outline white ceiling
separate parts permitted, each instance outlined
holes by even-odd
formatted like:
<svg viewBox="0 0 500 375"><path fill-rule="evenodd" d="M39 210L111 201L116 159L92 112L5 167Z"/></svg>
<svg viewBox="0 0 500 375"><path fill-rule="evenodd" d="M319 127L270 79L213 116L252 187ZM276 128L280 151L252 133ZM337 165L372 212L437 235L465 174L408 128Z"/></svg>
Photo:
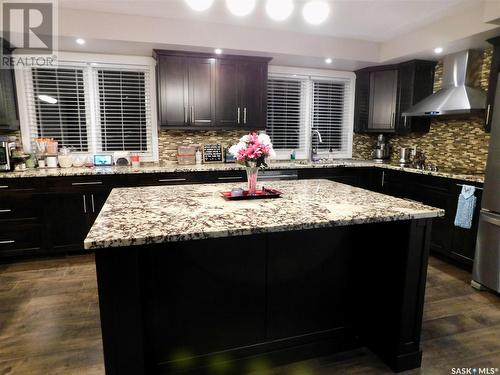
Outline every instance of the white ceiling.
<svg viewBox="0 0 500 375"><path fill-rule="evenodd" d="M477 2L479 0L328 0L331 4L330 16L324 24L315 26L309 25L302 19L301 10L306 0L294 0L295 8L291 17L287 21L277 22L269 19L265 13L265 0L257 0L257 4L254 10L248 17L235 17L226 9L224 0L216 0L213 6L209 10L202 12L197 12L190 9L184 0L59 0L60 8L74 9L182 20L190 22L204 22L254 28L289 31L311 34L318 34L332 37L349 38L377 42L382 42L396 37L403 32L410 32L435 21L444 16L458 11ZM189 32L189 23L186 23L186 32Z"/></svg>

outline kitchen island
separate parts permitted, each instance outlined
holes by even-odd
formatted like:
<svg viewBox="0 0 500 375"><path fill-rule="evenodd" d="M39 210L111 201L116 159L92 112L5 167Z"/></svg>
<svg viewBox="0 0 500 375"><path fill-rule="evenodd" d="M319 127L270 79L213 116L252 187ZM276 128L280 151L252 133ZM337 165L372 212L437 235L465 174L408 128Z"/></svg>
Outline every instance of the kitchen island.
<svg viewBox="0 0 500 375"><path fill-rule="evenodd" d="M235 184L191 185L113 189L85 241L85 249L95 249L106 374L129 374L212 373L239 374L309 357L324 355L361 346L368 347L396 372L419 367L421 359L420 337L430 233L432 218L444 215L443 210L326 180L274 181L271 186L283 192L283 198L249 201L226 201L218 195L220 191L229 190Z"/></svg>

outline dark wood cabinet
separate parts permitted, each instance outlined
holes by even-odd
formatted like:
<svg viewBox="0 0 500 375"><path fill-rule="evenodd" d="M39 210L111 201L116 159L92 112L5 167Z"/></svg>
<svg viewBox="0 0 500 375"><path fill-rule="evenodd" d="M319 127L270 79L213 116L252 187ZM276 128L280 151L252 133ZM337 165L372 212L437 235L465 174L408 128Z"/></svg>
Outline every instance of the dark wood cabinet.
<svg viewBox="0 0 500 375"><path fill-rule="evenodd" d="M472 228L468 230L454 226L454 221L461 187L460 184L464 183L475 185L471 183L457 181L450 179L389 170L383 172L381 193L418 201L431 206L440 208L445 210L445 216L433 220L431 236L431 251L468 267L473 265L481 201L481 190L476 190L477 201Z"/></svg>
<svg viewBox="0 0 500 375"><path fill-rule="evenodd" d="M484 122L485 130L490 133L491 130L491 124L493 115L494 107L495 97L497 86L498 76L500 72L500 36L488 40L489 43L493 45L493 53L488 84L488 89L486 107Z"/></svg>
<svg viewBox="0 0 500 375"><path fill-rule="evenodd" d="M270 59L266 58L227 55L223 56L206 54L154 50L157 62L158 101L160 125L165 128L204 129L264 129L266 125L267 101L267 66Z"/></svg>
<svg viewBox="0 0 500 375"><path fill-rule="evenodd" d="M394 69L371 72L370 75L370 107L368 119L368 126L367 130L372 131L385 131L394 129L394 125L396 113L397 87L397 81L398 71Z"/></svg>
<svg viewBox="0 0 500 375"><path fill-rule="evenodd" d="M1 68L0 71L0 132L8 132L19 129L19 122L14 74L14 69ZM10 56L11 52L4 44L2 39L0 37L0 47L2 48L0 56L1 58Z"/></svg>
<svg viewBox="0 0 500 375"><path fill-rule="evenodd" d="M432 93L433 87L435 62L416 60L395 65L381 66L365 68L356 72L356 88L354 124L356 132L394 133L399 134L411 132L424 132L429 130L430 119L426 118L404 117L402 113L420 100Z"/></svg>
<svg viewBox="0 0 500 375"><path fill-rule="evenodd" d="M241 62L239 68L240 101L241 107L241 118L240 122L243 128L255 129L266 129L267 113L267 86L268 62L255 62Z"/></svg>
<svg viewBox="0 0 500 375"><path fill-rule="evenodd" d="M395 121L396 131L401 134L412 132L428 132L430 128L431 117L408 117L401 115L419 101L432 94L433 88L435 69L436 62L414 60L399 64L398 69L399 73L398 88L398 106L397 115Z"/></svg>
<svg viewBox="0 0 500 375"><path fill-rule="evenodd" d="M213 124L215 107L214 92L215 69L213 60L206 58L190 58L175 56L159 56L157 70L159 84L158 89L159 115L161 125L170 127L209 126Z"/></svg>

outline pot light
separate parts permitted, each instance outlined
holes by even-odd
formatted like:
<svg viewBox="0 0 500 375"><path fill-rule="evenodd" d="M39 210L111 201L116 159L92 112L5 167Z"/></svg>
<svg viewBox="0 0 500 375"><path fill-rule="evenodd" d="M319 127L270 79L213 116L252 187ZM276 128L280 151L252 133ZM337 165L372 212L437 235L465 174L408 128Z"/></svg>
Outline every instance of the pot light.
<svg viewBox="0 0 500 375"><path fill-rule="evenodd" d="M223 51L221 50L223 49L217 48L214 50L214 53L219 55L222 54Z"/></svg>
<svg viewBox="0 0 500 375"><path fill-rule="evenodd" d="M256 0L226 0L226 5L229 10L233 15L242 17L247 15L251 13L253 10L255 6Z"/></svg>
<svg viewBox="0 0 500 375"><path fill-rule="evenodd" d="M282 21L289 17L293 11L294 7L294 4L292 0L267 0L266 7L266 11L269 17L276 21Z"/></svg>
<svg viewBox="0 0 500 375"><path fill-rule="evenodd" d="M437 54L439 54L443 52L443 48L442 47L438 47L434 49L434 53Z"/></svg>
<svg viewBox="0 0 500 375"><path fill-rule="evenodd" d="M83 39L81 38L77 38L79 39L76 39L76 43L80 45L83 45L87 42Z"/></svg>
<svg viewBox="0 0 500 375"><path fill-rule="evenodd" d="M214 1L215 0L186 0L186 1L190 8L191 8L196 11L204 11L211 7Z"/></svg>
<svg viewBox="0 0 500 375"><path fill-rule="evenodd" d="M326 64L331 64L333 60L330 58L326 58L325 61Z"/></svg>
<svg viewBox="0 0 500 375"><path fill-rule="evenodd" d="M38 98L40 100L47 103L51 104L55 104L57 103L57 99L54 98L54 97L47 95L39 95Z"/></svg>
<svg viewBox="0 0 500 375"><path fill-rule="evenodd" d="M330 6L325 1L319 0L314 0L306 3L303 8L302 13L305 20L310 24L317 25L322 23L328 18L330 10Z"/></svg>

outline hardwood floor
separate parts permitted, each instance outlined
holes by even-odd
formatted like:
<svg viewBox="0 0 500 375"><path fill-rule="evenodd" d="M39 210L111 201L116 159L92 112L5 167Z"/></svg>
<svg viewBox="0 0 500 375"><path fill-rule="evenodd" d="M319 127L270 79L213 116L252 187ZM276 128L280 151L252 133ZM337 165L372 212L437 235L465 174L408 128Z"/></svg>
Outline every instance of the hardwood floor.
<svg viewBox="0 0 500 375"><path fill-rule="evenodd" d="M0 266L0 375L13 374L51 374L104 374L95 270L93 256L73 256L59 259L24 262ZM470 274L432 257L429 268L423 331L423 347L424 353L422 369L410 371L405 374L451 374L452 367L500 367L500 297L487 292L477 292L469 286ZM369 374L391 374L390 370L369 351L361 349L350 352L301 362L285 366L265 369L265 364L259 364L253 374L292 375Z"/></svg>

